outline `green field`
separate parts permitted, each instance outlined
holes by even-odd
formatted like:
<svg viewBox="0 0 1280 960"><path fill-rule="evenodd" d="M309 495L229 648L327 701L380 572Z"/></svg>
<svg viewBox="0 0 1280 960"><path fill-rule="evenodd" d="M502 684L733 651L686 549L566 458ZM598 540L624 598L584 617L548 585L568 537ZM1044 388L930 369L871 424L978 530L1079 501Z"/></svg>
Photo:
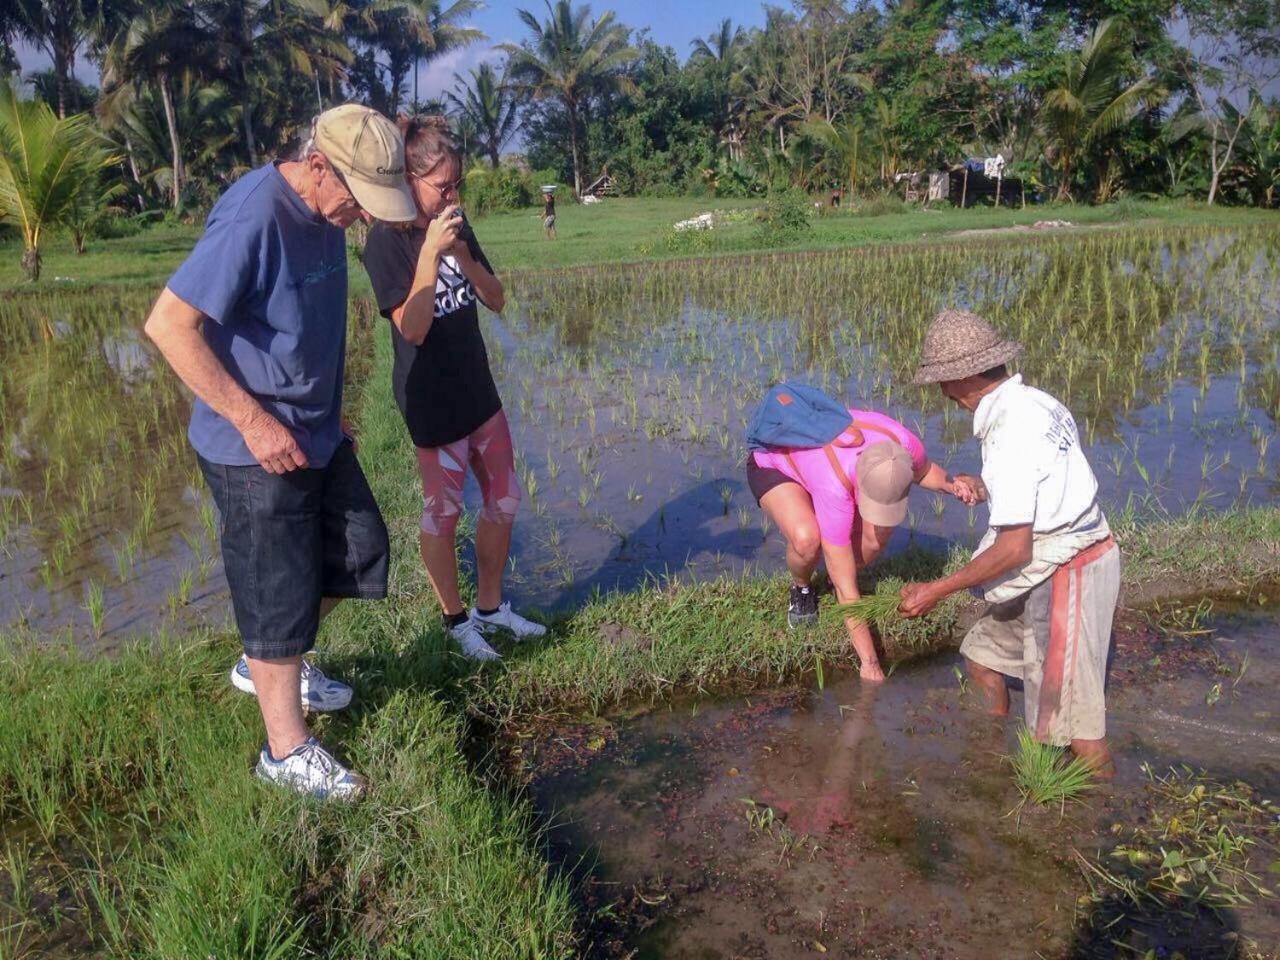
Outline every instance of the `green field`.
<svg viewBox="0 0 1280 960"><path fill-rule="evenodd" d="M563 204L557 211L557 241L544 240L539 209L493 214L475 221L476 232L497 270L531 270L596 263L622 262L671 257L663 245L675 222L709 211L753 210L762 206L760 201L683 198L661 199L615 198L596 205ZM755 243L750 222L730 224L724 237L706 237L707 253L738 253L764 249L832 249L859 245L923 241L961 230L1000 228L1058 218L1082 225L1151 221L1169 225L1221 225L1273 223L1275 213L1248 208L1207 207L1166 200L1095 206L1046 204L1020 209L982 207L918 210L870 215L847 211L812 218L812 234L776 247ZM70 283L146 283L160 286L187 253L199 234L199 226L161 225L122 239L91 241L87 255L75 256L67 238L56 236L44 246L44 286ZM0 244L0 288L23 285L19 262L21 247L12 237ZM353 277L363 281L363 271L355 270Z"/></svg>
<svg viewBox="0 0 1280 960"><path fill-rule="evenodd" d="M0 836L0 958L71 956L266 958L316 957L565 958L576 955L593 917L581 914L571 882L547 865L530 807L489 752L494 738L622 707L640 707L674 695L777 682L820 665L848 665L847 640L834 622L797 640L775 615L782 579L757 575L694 585L676 580L627 594L602 597L557 618L548 640L516 650L500 664L478 669L451 653L416 555L415 533L421 504L412 449L390 394L390 342L375 328L372 369L357 415L361 459L391 529L394 553L390 600L375 604L345 604L327 621L320 640L325 665L356 686L353 710L319 720L317 734L372 781L370 797L355 808L325 807L272 792L249 775L262 732L256 705L225 682L238 645L225 630L159 637L114 656L96 659L13 635L0 662L0 807L10 825ZM1268 506L1139 522L1132 514L1111 518L1127 555L1127 583L1158 597L1161 584L1240 585L1280 577L1280 510ZM478 220L476 230L499 272L655 257L672 221L712 208L705 200L617 200L560 211L559 241L545 242L533 211ZM1275 223L1276 214L1137 203L1121 207L951 211L819 218L799 249L921 241L952 230L1008 226L1053 216L1087 224L1151 219L1167 226ZM162 227L119 241L97 242L83 258L53 243L41 285L119 283L158 288L198 235L195 227ZM888 660L896 662L952 644L967 607L955 599L922 623L883 629ZM882 589L958 558L911 550L872 571ZM0 286L18 284L17 249L0 246ZM738 236L702 253L749 252L749 223ZM362 269L352 264L353 293L367 290Z"/></svg>

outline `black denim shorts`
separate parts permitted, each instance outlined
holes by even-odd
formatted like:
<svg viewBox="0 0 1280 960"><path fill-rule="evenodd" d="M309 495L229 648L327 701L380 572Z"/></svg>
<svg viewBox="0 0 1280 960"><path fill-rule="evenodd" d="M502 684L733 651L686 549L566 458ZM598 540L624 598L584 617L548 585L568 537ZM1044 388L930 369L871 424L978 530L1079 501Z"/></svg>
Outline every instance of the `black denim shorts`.
<svg viewBox="0 0 1280 960"><path fill-rule="evenodd" d="M275 476L259 466L227 466L200 459L200 466L221 515L221 551L237 624L247 656L257 659L287 658L304 654L314 646L322 597L380 599L387 595L389 544L387 529L349 441L341 444L326 467L301 469Z"/></svg>

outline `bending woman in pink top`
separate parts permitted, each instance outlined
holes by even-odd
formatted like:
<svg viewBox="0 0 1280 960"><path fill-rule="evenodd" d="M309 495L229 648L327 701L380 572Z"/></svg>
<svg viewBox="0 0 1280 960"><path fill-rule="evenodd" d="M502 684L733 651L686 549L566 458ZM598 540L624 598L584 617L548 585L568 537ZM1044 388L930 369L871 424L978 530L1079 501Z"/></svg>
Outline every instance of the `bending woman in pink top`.
<svg viewBox="0 0 1280 960"><path fill-rule="evenodd" d="M821 555L839 602L844 603L857 599L856 570L876 559L897 525L905 518L910 485L914 482L929 490L948 493L968 503L973 495L964 482L958 483L927 457L922 441L896 420L877 412L849 409L853 426L829 445L819 448L758 450L747 457L747 481L753 495L786 540L786 561L793 578L787 620L792 629L816 621L818 605L810 582ZM884 677L867 624L849 618L845 623L860 663L861 678L880 682Z"/></svg>

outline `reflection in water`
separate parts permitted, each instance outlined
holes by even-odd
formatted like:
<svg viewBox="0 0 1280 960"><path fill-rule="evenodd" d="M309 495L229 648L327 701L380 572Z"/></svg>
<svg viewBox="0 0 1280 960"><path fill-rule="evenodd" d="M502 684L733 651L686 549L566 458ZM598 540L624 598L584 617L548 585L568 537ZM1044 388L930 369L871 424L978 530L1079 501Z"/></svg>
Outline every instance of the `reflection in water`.
<svg viewBox="0 0 1280 960"><path fill-rule="evenodd" d="M212 513L192 491L193 463L184 441L188 403L176 380L154 362L139 329L155 293L151 289L111 288L87 291L41 291L10 296L0 308L0 360L6 372L0 387L0 407L4 412L0 483L14 492L1 505L0 624L26 624L43 636L69 626L80 639L98 642L151 627L164 614L181 615L218 591Z"/></svg>
<svg viewBox="0 0 1280 960"><path fill-rule="evenodd" d="M76 640L99 649L163 625L183 624L225 613L225 586L218 557L216 515L184 435L190 407L188 396L142 335L141 326L156 293L151 287L109 287L100 289L40 290L9 294L0 304L0 585L0 627L24 626L45 641L68 627ZM360 350L371 313L367 302L355 301L351 342ZM363 367L359 353L348 366L354 372Z"/></svg>
<svg viewBox="0 0 1280 960"><path fill-rule="evenodd" d="M762 523L742 477L744 418L771 381L800 378L856 403L886 411L921 434L932 456L957 469L976 471L979 458L968 415L944 403L937 391L908 385L924 327L942 305L959 304L982 312L1028 347L1019 365L1030 382L1062 397L1076 415L1110 512L1161 513L1275 500L1277 449L1270 441L1280 414L1280 326L1280 242L1275 231L1146 228L1028 241L1022 238L904 247L547 272L515 278L507 314L490 320L488 335L530 497L516 533L514 584L530 603L563 607L603 590L678 571L707 576L755 565L780 568L782 544ZM985 526L985 514L917 490L912 493L910 525L914 535L972 542Z"/></svg>
<svg viewBox="0 0 1280 960"><path fill-rule="evenodd" d="M713 702L684 702L613 725L609 745L578 769L543 771L532 792L550 826L553 856L578 870L607 906L644 893L636 907L659 921L645 933L627 938L619 955L666 957L778 957L811 955L816 940L835 956L1111 957L1118 937L1136 955L1234 956L1202 949L1238 928L1260 944L1280 942L1280 917L1271 900L1189 920L1150 904L1142 911L1094 908L1075 851L1116 870L1103 854L1139 824L1161 834L1144 762L1158 775L1186 764L1227 784L1242 779L1266 797L1280 785L1280 722L1269 709L1280 672L1273 650L1278 630L1274 613L1220 623L1203 667L1155 671L1153 682L1111 678L1109 724L1117 759L1118 781L1063 809L1016 808L1019 799L1004 758L1013 748L1016 723L988 717L954 672L957 656L945 656L899 671L878 688L846 674L820 689L775 691ZM1217 675L1214 663L1245 672L1228 696L1210 706L1203 695ZM1122 679L1151 657L1152 647L1120 640L1118 658ZM1250 868L1260 876L1275 854L1260 842ZM1153 722L1153 702L1180 723Z"/></svg>

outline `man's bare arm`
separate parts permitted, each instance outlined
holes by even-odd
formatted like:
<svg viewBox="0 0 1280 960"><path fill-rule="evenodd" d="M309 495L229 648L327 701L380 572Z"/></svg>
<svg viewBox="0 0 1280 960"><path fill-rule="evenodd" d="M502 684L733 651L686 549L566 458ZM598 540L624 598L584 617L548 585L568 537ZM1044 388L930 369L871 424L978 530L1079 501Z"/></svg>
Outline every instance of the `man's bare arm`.
<svg viewBox="0 0 1280 960"><path fill-rule="evenodd" d="M204 315L165 287L146 321L144 330L179 377L196 395L240 432L250 452L268 472L279 474L307 466L307 459L290 431L266 410L230 376L209 347L202 333Z"/></svg>
<svg viewBox="0 0 1280 960"><path fill-rule="evenodd" d="M1029 562L1033 554L1033 540L1031 523L1000 528L992 545L952 574L938 580L922 583L908 583L902 587L899 611L906 617L923 616L950 594L982 584Z"/></svg>

